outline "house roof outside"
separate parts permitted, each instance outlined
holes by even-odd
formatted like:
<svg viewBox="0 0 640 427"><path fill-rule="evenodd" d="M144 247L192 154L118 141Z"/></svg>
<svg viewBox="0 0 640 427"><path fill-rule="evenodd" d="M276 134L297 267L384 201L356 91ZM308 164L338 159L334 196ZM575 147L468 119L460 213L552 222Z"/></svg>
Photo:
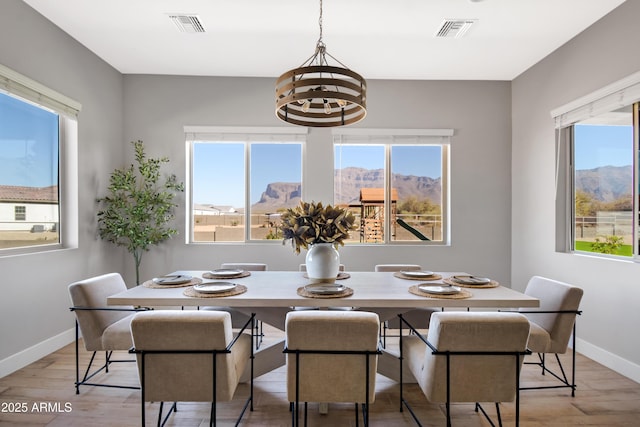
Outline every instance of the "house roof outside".
<svg viewBox="0 0 640 427"><path fill-rule="evenodd" d="M57 185L46 187L9 186L4 185L0 185L0 203L5 202L16 203L14 202L29 203L46 203L57 204L59 200L58 195L58 187Z"/></svg>

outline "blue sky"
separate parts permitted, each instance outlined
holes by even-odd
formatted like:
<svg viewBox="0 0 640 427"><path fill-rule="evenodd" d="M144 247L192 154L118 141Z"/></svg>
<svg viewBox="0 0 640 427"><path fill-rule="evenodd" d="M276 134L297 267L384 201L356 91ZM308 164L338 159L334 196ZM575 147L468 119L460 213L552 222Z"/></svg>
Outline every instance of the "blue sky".
<svg viewBox="0 0 640 427"><path fill-rule="evenodd" d="M576 170L592 169L603 166L624 166L631 165L633 160L633 126L577 125L575 127L575 150L574 157Z"/></svg>
<svg viewBox="0 0 640 427"><path fill-rule="evenodd" d="M199 143L194 143L194 174L193 197L194 203L209 203L239 207L244 206L244 153L245 147L243 143ZM265 144L253 143L251 150L251 168L250 203L256 203L270 182L301 182L301 146L297 144ZM441 173L440 147L435 146L395 146L392 153L392 168L395 173L409 175L439 177ZM336 147L336 168L353 167L360 167L368 169L384 169L384 147L380 145L375 146L361 145L356 146L347 145Z"/></svg>
<svg viewBox="0 0 640 427"><path fill-rule="evenodd" d="M57 184L58 180L58 115L0 92L0 185L39 187L45 187Z"/></svg>
<svg viewBox="0 0 640 427"><path fill-rule="evenodd" d="M194 203L213 203L217 205L228 205L236 207L244 207L244 190L245 186L244 165L244 153L245 147L243 143L230 143L218 144L194 143L194 172L193 199ZM252 144L251 159L251 168L253 172L251 178L251 203L257 202L269 183L274 182L301 182L301 146L296 144Z"/></svg>
<svg viewBox="0 0 640 427"><path fill-rule="evenodd" d="M58 175L57 141L58 115L7 95L0 92L0 185L44 187L57 183ZM194 182L193 191L195 203L211 203L240 207L244 205L244 143L211 144L195 143L194 148ZM590 169L602 166L624 166L632 164L633 155L632 126L575 125L576 144L575 157L576 170ZM256 203L269 182L299 182L301 174L301 150L299 144L252 144L250 202ZM392 172L401 174L438 178L441 173L440 147L435 146L394 146L392 153ZM384 147L380 145L344 145L336 147L335 168L358 167L369 169L384 169Z"/></svg>

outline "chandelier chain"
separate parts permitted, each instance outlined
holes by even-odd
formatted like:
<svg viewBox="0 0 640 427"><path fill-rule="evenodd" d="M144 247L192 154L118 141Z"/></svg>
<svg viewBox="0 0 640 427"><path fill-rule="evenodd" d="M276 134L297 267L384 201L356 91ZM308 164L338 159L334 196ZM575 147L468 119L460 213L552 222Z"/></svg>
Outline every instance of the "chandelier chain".
<svg viewBox="0 0 640 427"><path fill-rule="evenodd" d="M318 44L322 44L323 34L323 4L322 0L320 0L319 4L320 6L318 24L319 22L319 35Z"/></svg>

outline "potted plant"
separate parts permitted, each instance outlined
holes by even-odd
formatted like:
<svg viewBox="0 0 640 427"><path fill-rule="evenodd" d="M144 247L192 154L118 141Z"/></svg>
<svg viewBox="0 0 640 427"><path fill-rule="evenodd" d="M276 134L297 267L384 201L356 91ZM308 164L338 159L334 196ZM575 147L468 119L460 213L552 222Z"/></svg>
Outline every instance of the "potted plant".
<svg viewBox="0 0 640 427"><path fill-rule="evenodd" d="M282 221L281 228L283 236L283 244L290 240L297 255L301 249L308 249L305 260L308 277L315 281L334 281L338 273L340 261L337 247L344 244L344 240L349 238L350 231L354 229L355 218L352 213L345 209L329 205L323 206L321 202L317 203L300 202L298 206L287 209L281 217Z"/></svg>
<svg viewBox="0 0 640 427"><path fill-rule="evenodd" d="M132 141L134 148L137 167L132 164L128 167L114 170L110 177L107 196L96 200L103 208L97 212L99 234L101 238L119 246L124 246L134 257L136 273L136 284L140 285L139 268L143 253L149 250L151 245L157 245L177 234L177 230L168 225L174 218L173 209L178 206L173 201L176 192L184 191L183 183L178 182L175 175L166 176L161 183L160 169L163 163L169 163L169 158L146 158L143 141Z"/></svg>

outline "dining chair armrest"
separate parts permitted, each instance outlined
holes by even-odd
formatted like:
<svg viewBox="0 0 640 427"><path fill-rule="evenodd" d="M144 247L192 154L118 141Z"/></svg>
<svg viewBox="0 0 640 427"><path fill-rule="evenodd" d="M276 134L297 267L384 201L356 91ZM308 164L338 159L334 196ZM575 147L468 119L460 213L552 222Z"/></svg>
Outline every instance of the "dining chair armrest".
<svg viewBox="0 0 640 427"><path fill-rule="evenodd" d="M232 341L225 349L230 350L237 341L241 335L247 328L251 323L251 327L250 331L252 331L254 326L253 324L255 317L255 313L251 313L250 317L237 334Z"/></svg>
<svg viewBox="0 0 640 427"><path fill-rule="evenodd" d="M525 314L574 314L581 315L583 310L497 310L500 312L509 312Z"/></svg>
<svg viewBox="0 0 640 427"><path fill-rule="evenodd" d="M124 308L104 307L89 307L76 306L70 307L70 311L106 311L131 312L146 311L153 309L148 307Z"/></svg>
<svg viewBox="0 0 640 427"><path fill-rule="evenodd" d="M400 328L399 333L401 337L402 335L402 327L403 323L407 326L414 336L418 337L421 341L434 351L436 351L435 347L419 332L418 332L416 328L412 325L404 318L402 314L398 314L398 315L400 322Z"/></svg>

